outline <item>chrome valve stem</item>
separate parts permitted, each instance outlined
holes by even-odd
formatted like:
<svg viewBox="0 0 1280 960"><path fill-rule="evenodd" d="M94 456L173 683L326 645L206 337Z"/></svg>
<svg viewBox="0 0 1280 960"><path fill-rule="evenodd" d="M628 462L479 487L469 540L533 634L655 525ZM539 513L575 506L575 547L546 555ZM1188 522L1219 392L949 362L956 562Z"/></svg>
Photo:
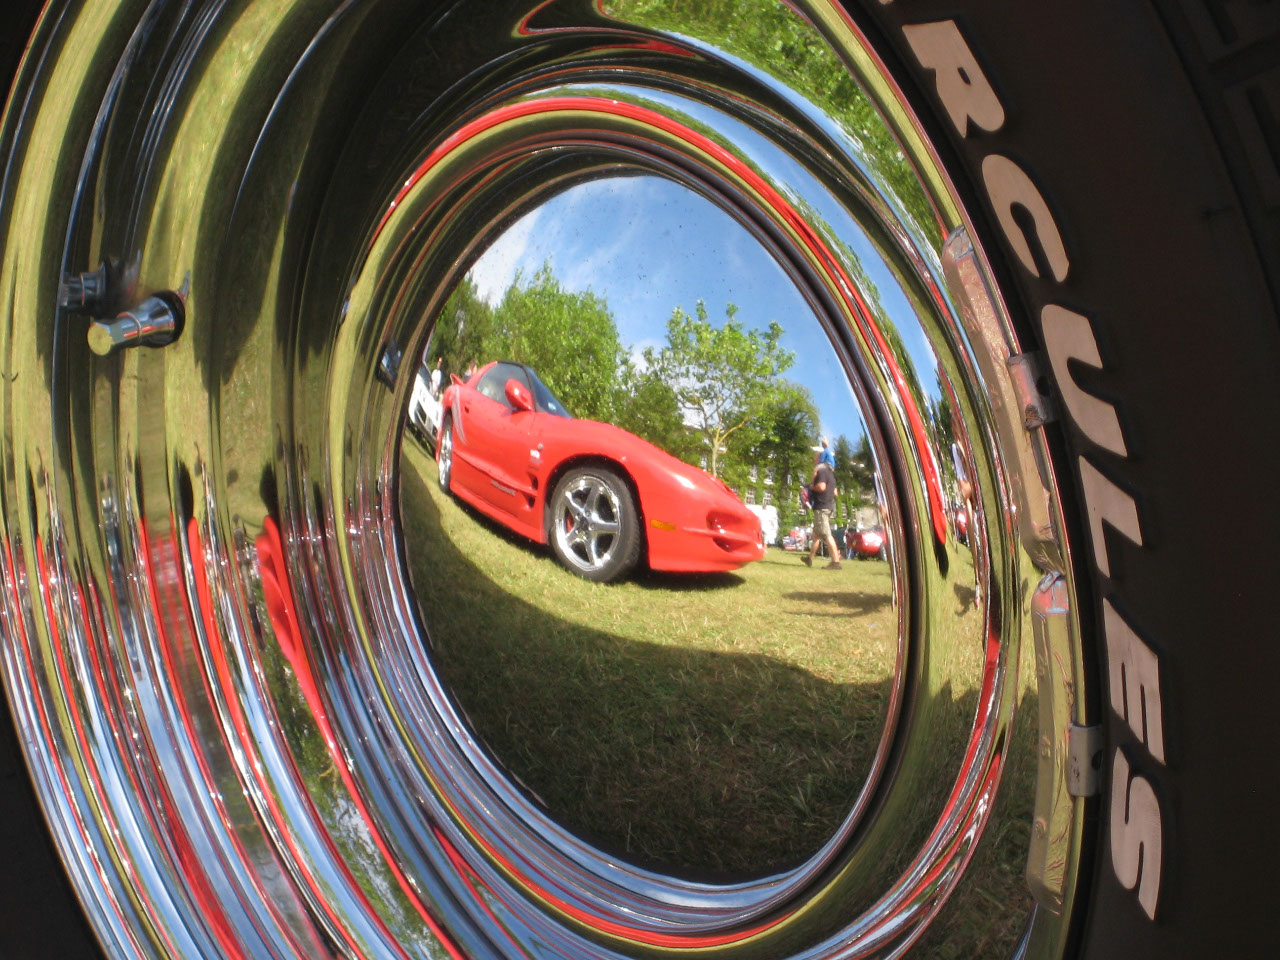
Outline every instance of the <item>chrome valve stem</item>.
<svg viewBox="0 0 1280 960"><path fill-rule="evenodd" d="M176 297L173 302L159 296L151 296L135 307L118 315L113 321L93 321L88 333L88 342L92 351L99 356L107 356L119 348L142 345L161 346L172 342L178 335L181 321L180 310L175 307Z"/></svg>

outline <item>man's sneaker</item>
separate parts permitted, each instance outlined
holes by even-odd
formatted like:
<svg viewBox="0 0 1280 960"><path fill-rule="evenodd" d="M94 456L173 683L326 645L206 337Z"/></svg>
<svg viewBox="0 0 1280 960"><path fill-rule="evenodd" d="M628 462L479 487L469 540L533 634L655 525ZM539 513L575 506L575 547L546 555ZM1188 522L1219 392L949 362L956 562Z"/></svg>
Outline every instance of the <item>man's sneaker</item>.
<svg viewBox="0 0 1280 960"><path fill-rule="evenodd" d="M813 562L812 556L806 554L802 556L802 562L807 566L812 566Z"/></svg>
<svg viewBox="0 0 1280 960"><path fill-rule="evenodd" d="M842 569L842 563L838 560L834 560L825 565L823 569L834 570Z"/></svg>

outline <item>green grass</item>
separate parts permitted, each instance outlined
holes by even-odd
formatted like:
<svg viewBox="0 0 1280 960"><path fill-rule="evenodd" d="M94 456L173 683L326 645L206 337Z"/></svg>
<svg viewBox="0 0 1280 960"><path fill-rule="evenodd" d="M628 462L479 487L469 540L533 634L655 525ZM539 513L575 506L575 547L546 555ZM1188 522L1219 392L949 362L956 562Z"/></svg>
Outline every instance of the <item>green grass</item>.
<svg viewBox="0 0 1280 960"><path fill-rule="evenodd" d="M761 874L801 861L829 837L859 794L882 729L896 661L898 628L887 563L847 561L840 572L805 568L797 555L770 549L765 559L730 574L710 576L641 575L616 585L592 585L560 568L548 550L517 537L439 492L430 455L406 441L402 463L401 506L411 577L430 636L434 661L481 740L555 820L634 863L709 879ZM1009 956L1030 905L1024 878L1034 780L1035 699L1033 658L1029 648L1022 663L1013 765L1006 771L996 807L963 882L921 944L922 956L953 958ZM974 613L971 557L955 547L954 604L939 622L936 654L948 657L952 679L973 678L939 698L938 726L950 732L936 750L958 760L974 709L981 670L980 620ZM930 828L951 782L945 780L919 794L921 841Z"/></svg>
<svg viewBox="0 0 1280 960"><path fill-rule="evenodd" d="M861 789L882 730L897 653L897 615L892 603L888 563L848 561L840 572L803 567L798 555L770 549L765 559L731 574L696 576L643 573L618 585L593 585L560 568L548 550L511 535L439 492L429 458L406 443L401 510L412 577L437 664L483 742L559 821L595 842L640 862L701 875L757 874L802 860L831 835Z"/></svg>

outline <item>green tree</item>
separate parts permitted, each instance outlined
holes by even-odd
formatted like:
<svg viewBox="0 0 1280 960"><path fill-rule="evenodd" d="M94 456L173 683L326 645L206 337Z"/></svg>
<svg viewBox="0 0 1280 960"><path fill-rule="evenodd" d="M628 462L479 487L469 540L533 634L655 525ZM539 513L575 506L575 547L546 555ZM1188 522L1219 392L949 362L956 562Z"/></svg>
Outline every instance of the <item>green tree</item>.
<svg viewBox="0 0 1280 960"><path fill-rule="evenodd" d="M791 4L750 0L700 0L676 4L666 0L605 0L603 11L644 26L703 37L732 55L769 70L835 121L849 138L861 146L860 159L891 188L889 199L914 229L927 238L939 237L939 218L929 197L920 187L915 169L909 164L897 139L883 120L881 109L869 93L861 88L837 53Z"/></svg>
<svg viewBox="0 0 1280 960"><path fill-rule="evenodd" d="M678 398L673 388L652 368L636 366L628 355L620 362L613 404L614 424L644 439L674 456L692 463L696 462L697 452L685 425Z"/></svg>
<svg viewBox="0 0 1280 960"><path fill-rule="evenodd" d="M429 368L434 368L436 359L443 359L444 372L461 375L471 361L484 362L481 358L492 335L493 308L480 297L474 281L470 276L465 276L454 290L439 313L428 346L426 361Z"/></svg>
<svg viewBox="0 0 1280 960"><path fill-rule="evenodd" d="M854 449L846 435L838 435L832 445L832 450L836 464L834 472L843 516L849 516L857 507L860 497L860 486L855 459Z"/></svg>
<svg viewBox="0 0 1280 960"><path fill-rule="evenodd" d="M721 456L734 434L756 418L766 413L779 388L775 379L794 363L794 354L778 346L784 328L772 321L766 331L748 330L734 318L738 308L728 303L725 323L719 328L709 323L705 301L698 300L693 318L677 306L667 324L667 344L659 351L645 350L646 365L673 390L685 421L708 449L710 473L720 476Z"/></svg>
<svg viewBox="0 0 1280 960"><path fill-rule="evenodd" d="M808 389L799 384L784 380L777 383L763 410L752 424L757 440L749 455L751 461L773 469L776 494L780 506L795 500L798 488L809 480L813 463L812 445L819 429L820 420L816 406Z"/></svg>
<svg viewBox="0 0 1280 960"><path fill-rule="evenodd" d="M611 420L621 345L616 324L605 300L591 292L566 291L552 272L550 264L545 262L527 283L519 273L494 310L493 321L480 363L499 358L524 363L532 367L575 416L587 419Z"/></svg>

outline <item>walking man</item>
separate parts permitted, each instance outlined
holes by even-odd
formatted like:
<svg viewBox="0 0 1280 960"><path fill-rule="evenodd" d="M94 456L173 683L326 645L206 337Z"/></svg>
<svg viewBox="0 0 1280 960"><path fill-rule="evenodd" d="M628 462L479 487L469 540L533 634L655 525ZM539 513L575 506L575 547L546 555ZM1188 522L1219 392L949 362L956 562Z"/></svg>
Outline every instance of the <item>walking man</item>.
<svg viewBox="0 0 1280 960"><path fill-rule="evenodd" d="M842 568L841 555L833 535L830 522L838 492L833 469L823 458L821 450L815 454L815 469L814 480L811 486L814 513L813 538L809 553L803 560L807 566L811 567L820 543L825 541L831 558L823 569L837 570Z"/></svg>

